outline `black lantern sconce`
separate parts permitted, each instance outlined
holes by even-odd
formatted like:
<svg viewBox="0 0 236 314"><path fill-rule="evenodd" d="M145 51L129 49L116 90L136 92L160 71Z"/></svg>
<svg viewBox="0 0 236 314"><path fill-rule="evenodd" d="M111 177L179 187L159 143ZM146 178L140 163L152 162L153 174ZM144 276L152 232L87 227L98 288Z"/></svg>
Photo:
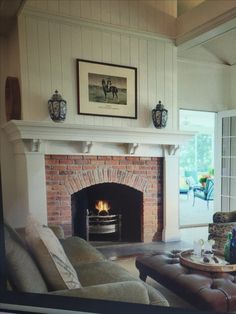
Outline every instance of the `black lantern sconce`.
<svg viewBox="0 0 236 314"><path fill-rule="evenodd" d="M57 89L53 95L52 96L50 100L49 98L48 104L48 108L51 119L55 122L62 122L66 119L67 107L67 103L58 92Z"/></svg>
<svg viewBox="0 0 236 314"><path fill-rule="evenodd" d="M163 105L160 100L159 102L156 106L156 108L152 110L152 117L153 123L156 128L165 128L167 124L168 116L168 110L164 108L164 105Z"/></svg>

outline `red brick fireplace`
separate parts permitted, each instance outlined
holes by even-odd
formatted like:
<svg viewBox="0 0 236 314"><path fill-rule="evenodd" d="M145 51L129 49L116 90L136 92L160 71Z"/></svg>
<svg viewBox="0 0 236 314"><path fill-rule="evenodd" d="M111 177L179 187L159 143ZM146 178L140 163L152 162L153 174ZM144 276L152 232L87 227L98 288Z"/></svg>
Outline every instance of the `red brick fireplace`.
<svg viewBox="0 0 236 314"><path fill-rule="evenodd" d="M51 223L61 223L67 235L72 233L71 220L74 206L73 201L79 194L84 194L84 190L90 190L101 184L113 185L121 189L134 190L135 192L131 198L136 199L140 197L138 213L140 220L139 238L144 242L159 239L165 242L176 241L180 239L179 221L179 166L178 149L180 145L193 136L193 134L171 129L159 130L151 128L145 128L85 125L81 124L56 124L51 122L11 120L2 128L7 136L7 141L12 144L11 158L5 158L3 168L7 169L12 166L12 159L15 170L11 182L8 178L8 171L4 174L6 185L2 186L4 190L6 208L13 225L17 227L24 227L29 213L33 214L37 220L44 224ZM15 186L15 204L12 204L12 185L13 181Z"/></svg>
<svg viewBox="0 0 236 314"><path fill-rule="evenodd" d="M63 226L66 235L72 235L72 224L71 195L81 190L93 185L112 182L133 188L143 193L143 209L141 213L141 241L148 242L154 240L161 240L163 225L163 193L162 189L163 175L163 158L159 157L138 157L116 156L66 155L45 155L47 207L47 213L48 223L53 224L59 224Z"/></svg>

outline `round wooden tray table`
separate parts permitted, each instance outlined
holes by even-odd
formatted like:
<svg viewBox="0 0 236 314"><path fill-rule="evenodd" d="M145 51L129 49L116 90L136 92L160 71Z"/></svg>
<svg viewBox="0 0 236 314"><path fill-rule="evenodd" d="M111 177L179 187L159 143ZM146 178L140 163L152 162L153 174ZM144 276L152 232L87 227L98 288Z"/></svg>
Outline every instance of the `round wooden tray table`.
<svg viewBox="0 0 236 314"><path fill-rule="evenodd" d="M212 272L232 272L236 271L236 264L229 264L229 263L225 261L223 254L217 251L214 252L214 254L217 258L219 262L220 263L214 263L210 262L210 263L203 262L203 257L197 257L193 254L193 250L189 250L185 251L182 251L179 255L180 263L184 266L203 271Z"/></svg>

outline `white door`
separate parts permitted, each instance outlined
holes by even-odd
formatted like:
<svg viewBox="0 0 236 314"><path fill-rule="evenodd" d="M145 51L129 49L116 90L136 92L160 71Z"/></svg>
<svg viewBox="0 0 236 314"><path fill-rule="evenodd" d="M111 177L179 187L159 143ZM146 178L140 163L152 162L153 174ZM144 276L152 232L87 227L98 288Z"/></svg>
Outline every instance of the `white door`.
<svg viewBox="0 0 236 314"><path fill-rule="evenodd" d="M215 211L219 211L228 212L236 210L236 110L228 110L226 111L220 112L217 114L216 147L216 155L215 180Z"/></svg>

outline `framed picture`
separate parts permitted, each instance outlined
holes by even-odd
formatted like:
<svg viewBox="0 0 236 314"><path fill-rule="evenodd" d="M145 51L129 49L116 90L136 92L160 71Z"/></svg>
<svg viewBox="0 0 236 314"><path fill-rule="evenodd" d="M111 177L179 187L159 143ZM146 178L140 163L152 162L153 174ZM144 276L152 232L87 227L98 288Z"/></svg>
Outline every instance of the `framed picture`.
<svg viewBox="0 0 236 314"><path fill-rule="evenodd" d="M133 67L123 66L106 63L101 63L87 60L77 59L77 77L78 99L78 114L102 116L137 119L137 68Z"/></svg>

